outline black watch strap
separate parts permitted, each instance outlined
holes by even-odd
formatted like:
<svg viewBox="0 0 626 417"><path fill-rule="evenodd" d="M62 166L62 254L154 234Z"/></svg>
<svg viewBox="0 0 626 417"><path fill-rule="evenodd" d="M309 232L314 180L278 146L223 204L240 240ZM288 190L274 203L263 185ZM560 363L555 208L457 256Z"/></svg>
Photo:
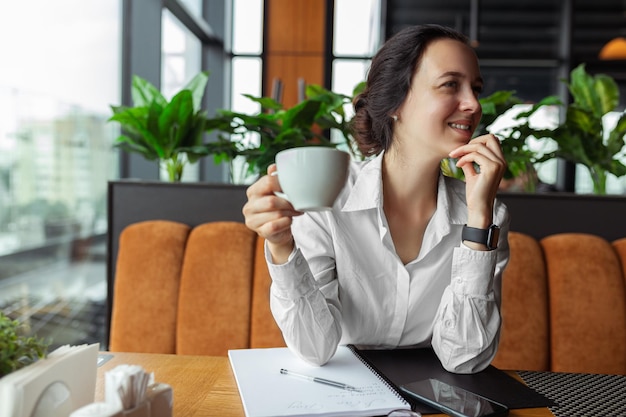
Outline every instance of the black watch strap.
<svg viewBox="0 0 626 417"><path fill-rule="evenodd" d="M497 248L498 241L500 228L497 225L493 224L486 229L475 228L464 225L462 232L462 241L469 241L485 245L490 251Z"/></svg>

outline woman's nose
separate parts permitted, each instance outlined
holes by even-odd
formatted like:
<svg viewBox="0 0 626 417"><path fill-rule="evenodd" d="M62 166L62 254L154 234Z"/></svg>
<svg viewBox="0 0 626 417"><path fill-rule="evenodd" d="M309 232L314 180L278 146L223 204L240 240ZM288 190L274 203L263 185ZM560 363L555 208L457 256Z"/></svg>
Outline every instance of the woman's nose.
<svg viewBox="0 0 626 417"><path fill-rule="evenodd" d="M470 91L466 91L461 98L461 103L460 103L462 111L469 111L475 113L481 110L481 106L478 98L474 91L470 89Z"/></svg>

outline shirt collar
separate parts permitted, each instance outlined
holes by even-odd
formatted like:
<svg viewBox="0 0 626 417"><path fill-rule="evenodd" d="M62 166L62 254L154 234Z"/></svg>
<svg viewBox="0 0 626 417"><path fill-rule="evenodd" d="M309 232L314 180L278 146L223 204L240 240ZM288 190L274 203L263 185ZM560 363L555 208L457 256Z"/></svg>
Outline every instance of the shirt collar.
<svg viewBox="0 0 626 417"><path fill-rule="evenodd" d="M363 165L360 171L356 174L356 178L343 206L341 211L353 211L382 208L382 169L383 151L375 157L362 163ZM437 208L433 218L443 216L442 220L446 223L453 224L464 224L466 220L465 183L459 180L445 176L440 172L438 184Z"/></svg>
<svg viewBox="0 0 626 417"><path fill-rule="evenodd" d="M375 157L369 160L362 162L362 169L356 174L356 178L343 206L341 211L355 211L364 210L382 207L382 164L384 151Z"/></svg>

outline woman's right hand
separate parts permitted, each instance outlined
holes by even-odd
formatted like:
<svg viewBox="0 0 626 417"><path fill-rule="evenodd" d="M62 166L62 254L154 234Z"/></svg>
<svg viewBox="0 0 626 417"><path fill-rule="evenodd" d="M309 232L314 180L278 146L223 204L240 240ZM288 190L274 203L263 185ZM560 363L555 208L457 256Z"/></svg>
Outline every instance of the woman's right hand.
<svg viewBox="0 0 626 417"><path fill-rule="evenodd" d="M292 218L304 213L295 210L289 201L274 194L280 192L281 188L277 176L272 174L276 172L276 167L273 163L268 169L267 174L259 179L247 189L247 201L243 208L246 226L265 239L272 256L273 263L281 264L286 262L294 247L293 236L291 232Z"/></svg>

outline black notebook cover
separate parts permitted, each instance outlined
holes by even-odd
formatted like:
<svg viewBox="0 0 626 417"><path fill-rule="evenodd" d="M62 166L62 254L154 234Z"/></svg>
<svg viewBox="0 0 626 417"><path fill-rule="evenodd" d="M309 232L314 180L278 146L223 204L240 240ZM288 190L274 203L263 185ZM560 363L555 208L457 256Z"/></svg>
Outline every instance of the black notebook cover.
<svg viewBox="0 0 626 417"><path fill-rule="evenodd" d="M555 402L542 395L500 370L491 365L481 372L474 374L457 374L446 371L432 349L361 350L351 345L355 353L365 361L375 371L400 393L398 386L414 381L429 378L434 378L470 391L505 405L512 409L556 406ZM437 413L439 412L404 395L400 394L412 404L414 410L424 413Z"/></svg>

